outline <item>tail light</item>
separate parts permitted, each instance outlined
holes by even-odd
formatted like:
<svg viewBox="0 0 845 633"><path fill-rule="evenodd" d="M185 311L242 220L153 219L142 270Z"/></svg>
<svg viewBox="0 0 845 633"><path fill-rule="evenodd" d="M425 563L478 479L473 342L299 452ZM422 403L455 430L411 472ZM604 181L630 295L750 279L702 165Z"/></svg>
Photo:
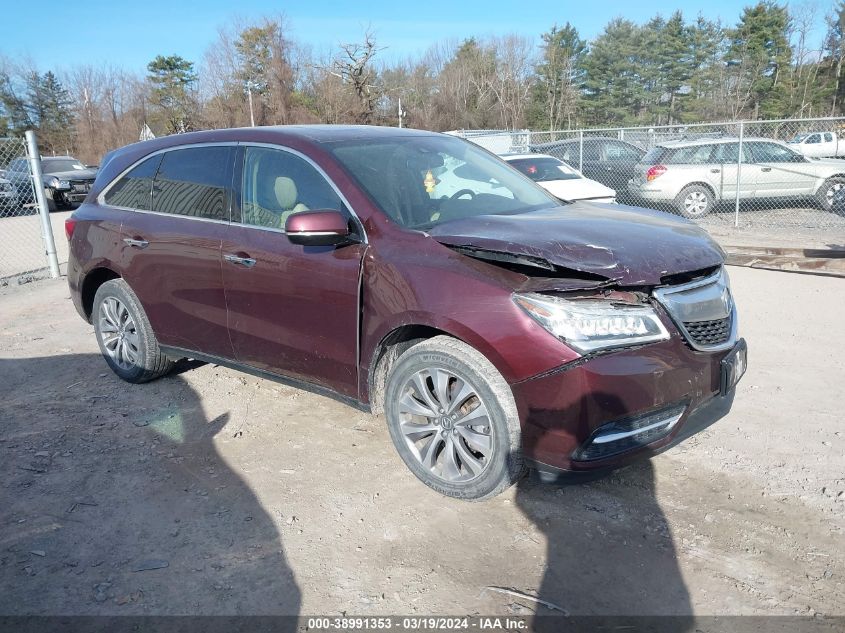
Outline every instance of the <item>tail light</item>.
<svg viewBox="0 0 845 633"><path fill-rule="evenodd" d="M71 216L65 220L65 231L68 241L70 241L74 231L77 220Z"/></svg>
<svg viewBox="0 0 845 633"><path fill-rule="evenodd" d="M647 170L646 175L646 181L652 181L665 173L668 169L663 165L653 165Z"/></svg>

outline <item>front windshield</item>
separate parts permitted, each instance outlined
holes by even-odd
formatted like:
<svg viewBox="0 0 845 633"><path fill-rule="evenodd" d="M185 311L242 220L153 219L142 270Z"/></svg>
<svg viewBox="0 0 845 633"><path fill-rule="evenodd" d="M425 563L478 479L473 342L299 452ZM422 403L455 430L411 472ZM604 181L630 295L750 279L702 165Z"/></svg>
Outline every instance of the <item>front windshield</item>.
<svg viewBox="0 0 845 633"><path fill-rule="evenodd" d="M42 161L42 169L43 173L51 174L55 173L68 172L76 170L83 170L87 168L82 163L75 159L65 159L63 160L46 160Z"/></svg>
<svg viewBox="0 0 845 633"><path fill-rule="evenodd" d="M559 159L542 157L540 158L531 158L508 160L509 164L513 166L532 180L536 182L547 182L551 181L579 179L581 176L577 171L558 160Z"/></svg>
<svg viewBox="0 0 845 633"><path fill-rule="evenodd" d="M399 224L408 228L427 229L445 222L476 216L516 214L561 205L560 201L552 197L541 188L485 151L464 140L446 136L405 136L385 139L348 141L332 144L332 152L386 215Z"/></svg>
<svg viewBox="0 0 845 633"><path fill-rule="evenodd" d="M793 143L800 143L809 136L809 133L801 133L803 134L798 134L790 141L788 142Z"/></svg>

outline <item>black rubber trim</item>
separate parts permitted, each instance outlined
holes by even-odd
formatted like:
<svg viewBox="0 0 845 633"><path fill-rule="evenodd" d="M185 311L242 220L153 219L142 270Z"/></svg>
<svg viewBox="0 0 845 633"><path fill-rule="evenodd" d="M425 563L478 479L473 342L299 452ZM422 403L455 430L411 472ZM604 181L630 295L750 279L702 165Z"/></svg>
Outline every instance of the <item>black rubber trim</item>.
<svg viewBox="0 0 845 633"><path fill-rule="evenodd" d="M274 373L232 360L171 346L160 345L160 349L171 358L180 358L184 357L222 366L299 389L308 392L327 397L367 413L371 412L369 404L362 403L355 398L341 394L330 388L294 378Z"/></svg>

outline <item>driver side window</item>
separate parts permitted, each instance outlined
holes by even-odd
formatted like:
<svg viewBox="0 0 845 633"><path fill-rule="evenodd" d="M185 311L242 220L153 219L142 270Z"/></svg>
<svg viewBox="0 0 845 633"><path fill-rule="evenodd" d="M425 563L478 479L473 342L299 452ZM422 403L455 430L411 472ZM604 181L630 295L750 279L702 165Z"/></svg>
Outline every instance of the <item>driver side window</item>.
<svg viewBox="0 0 845 633"><path fill-rule="evenodd" d="M259 227L283 230L288 217L307 210L328 209L343 211L342 201L332 187L314 167L302 158L286 151L262 147L245 147L241 191L240 218L232 218L243 224Z"/></svg>

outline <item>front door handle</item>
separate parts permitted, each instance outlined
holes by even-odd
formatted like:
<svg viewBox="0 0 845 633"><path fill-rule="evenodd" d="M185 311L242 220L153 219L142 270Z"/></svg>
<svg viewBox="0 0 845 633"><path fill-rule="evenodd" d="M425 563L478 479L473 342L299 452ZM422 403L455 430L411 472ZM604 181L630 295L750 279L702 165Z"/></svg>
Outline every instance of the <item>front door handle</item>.
<svg viewBox="0 0 845 633"><path fill-rule="evenodd" d="M127 245L140 248L146 248L149 244L148 240L129 238L124 238L123 240Z"/></svg>
<svg viewBox="0 0 845 633"><path fill-rule="evenodd" d="M242 265L248 268L252 267L256 264L256 260L253 258L245 257L241 257L236 255L230 254L225 254L224 257L225 260L231 263Z"/></svg>
<svg viewBox="0 0 845 633"><path fill-rule="evenodd" d="M763 172L771 172L772 170L772 168L770 167L762 167L761 170Z"/></svg>
<svg viewBox="0 0 845 633"><path fill-rule="evenodd" d="M714 168L709 171L712 173L720 173L720 169L716 168Z"/></svg>

